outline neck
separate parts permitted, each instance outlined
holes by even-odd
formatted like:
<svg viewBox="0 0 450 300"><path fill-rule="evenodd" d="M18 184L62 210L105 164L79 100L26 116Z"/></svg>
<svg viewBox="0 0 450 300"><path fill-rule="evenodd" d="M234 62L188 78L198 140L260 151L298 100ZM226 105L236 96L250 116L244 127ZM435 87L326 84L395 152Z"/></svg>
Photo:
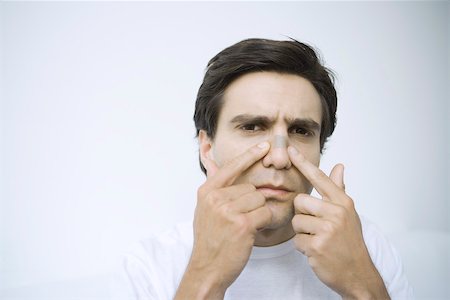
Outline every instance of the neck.
<svg viewBox="0 0 450 300"><path fill-rule="evenodd" d="M280 228L272 229L265 229L260 231L256 234L254 246L263 247L273 246L284 242L292 238L295 234L291 224L289 224Z"/></svg>

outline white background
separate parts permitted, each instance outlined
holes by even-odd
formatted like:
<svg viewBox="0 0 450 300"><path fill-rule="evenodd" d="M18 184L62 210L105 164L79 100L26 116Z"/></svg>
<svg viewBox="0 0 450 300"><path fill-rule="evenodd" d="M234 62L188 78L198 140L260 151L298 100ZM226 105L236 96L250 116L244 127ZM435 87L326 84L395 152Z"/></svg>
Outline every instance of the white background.
<svg viewBox="0 0 450 300"><path fill-rule="evenodd" d="M140 239L170 227L177 222L190 220L195 204L196 188L205 180L198 166L198 150L192 118L196 95L207 61L223 48L248 37L283 39L289 36L317 47L327 65L337 73L338 107L338 125L322 159L322 167L327 173L337 161L346 164L346 186L360 213L375 222L399 247L405 258L405 268L419 296L448 294L448 260L448 253L434 248L440 242L448 250L449 220L449 4L445 2L313 3L230 2L226 3L26 3L2 2L0 6L1 30L0 215L0 288L13 289L108 274L121 252ZM424 270L421 277L413 270Z"/></svg>

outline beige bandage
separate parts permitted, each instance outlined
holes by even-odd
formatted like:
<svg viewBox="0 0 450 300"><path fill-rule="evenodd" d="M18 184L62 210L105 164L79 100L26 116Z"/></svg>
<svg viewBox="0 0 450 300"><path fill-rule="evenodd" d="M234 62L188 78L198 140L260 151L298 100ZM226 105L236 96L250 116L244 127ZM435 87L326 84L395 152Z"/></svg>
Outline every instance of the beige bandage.
<svg viewBox="0 0 450 300"><path fill-rule="evenodd" d="M275 135L272 147L275 148L286 148L287 146L287 140L285 136L279 135Z"/></svg>

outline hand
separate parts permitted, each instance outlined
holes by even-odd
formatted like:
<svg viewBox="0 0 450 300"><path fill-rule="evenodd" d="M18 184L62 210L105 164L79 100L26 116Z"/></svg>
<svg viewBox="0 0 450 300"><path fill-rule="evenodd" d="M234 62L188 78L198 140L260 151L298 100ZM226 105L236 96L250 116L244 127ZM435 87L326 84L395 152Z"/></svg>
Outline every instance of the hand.
<svg viewBox="0 0 450 300"><path fill-rule="evenodd" d="M308 257L308 261L314 271L321 281L345 298L357 299L361 298L368 299L389 299L389 295L379 274L372 262L364 241L359 217L355 209L353 200L345 192L343 177L344 167L340 163L334 167L329 177L313 164L294 148L289 146L288 152L292 163L310 182L322 197L324 199L318 199L306 194L300 194L293 200L296 213L292 221L293 228L296 234L294 241L297 249Z"/></svg>
<svg viewBox="0 0 450 300"><path fill-rule="evenodd" d="M206 297L210 299L222 299L226 290L241 273L249 258L257 231L270 224L272 216L270 209L265 204L265 198L252 184L243 184L233 185L234 180L243 172L267 154L269 147L267 142L251 148L219 169L213 161L208 159L202 160L208 173L208 177L206 181L199 189L194 221L194 243L191 258L186 271L177 292L176 299L197 299Z"/></svg>

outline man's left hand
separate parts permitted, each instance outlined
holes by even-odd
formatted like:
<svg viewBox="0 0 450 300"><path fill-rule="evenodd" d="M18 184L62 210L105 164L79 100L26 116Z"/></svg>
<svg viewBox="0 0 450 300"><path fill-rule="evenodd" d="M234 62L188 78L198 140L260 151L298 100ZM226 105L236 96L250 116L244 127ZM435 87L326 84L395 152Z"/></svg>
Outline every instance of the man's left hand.
<svg viewBox="0 0 450 300"><path fill-rule="evenodd" d="M292 221L293 228L296 234L294 241L297 249L308 257L308 262L321 281L345 298L352 299L390 299L382 280L368 253L363 237L360 219L355 209L353 200L345 192L343 176L344 168L340 163L334 167L329 177L313 164L306 159L298 150L290 146L288 150L291 162L310 182L322 197L322 200L306 194L298 194L294 201L294 205L296 214Z"/></svg>

